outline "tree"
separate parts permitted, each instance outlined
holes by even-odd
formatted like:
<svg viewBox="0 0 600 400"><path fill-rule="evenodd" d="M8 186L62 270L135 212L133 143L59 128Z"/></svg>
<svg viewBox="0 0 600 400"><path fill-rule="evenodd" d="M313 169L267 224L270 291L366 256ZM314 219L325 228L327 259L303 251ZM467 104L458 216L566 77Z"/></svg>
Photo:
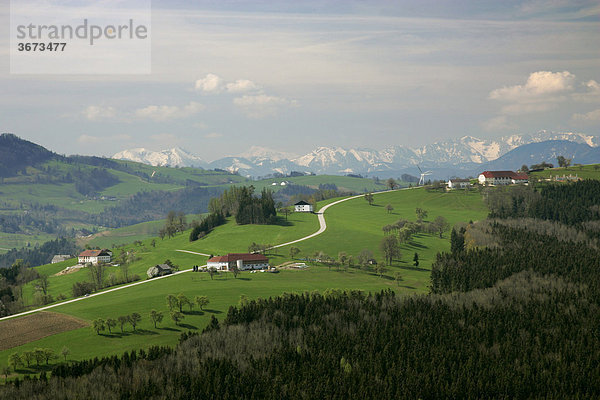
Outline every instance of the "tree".
<svg viewBox="0 0 600 400"><path fill-rule="evenodd" d="M387 273L387 268L382 264L376 264L375 267L375 271L378 275L379 273L380 278L384 276L383 275L386 271Z"/></svg>
<svg viewBox="0 0 600 400"><path fill-rule="evenodd" d="M34 357L37 365L39 366L41 362L45 360L46 356L44 349L40 348L36 348L33 352Z"/></svg>
<svg viewBox="0 0 600 400"><path fill-rule="evenodd" d="M104 279L105 267L103 263L100 262L96 264L88 263L88 269L92 283L94 284L96 290L102 289L104 284Z"/></svg>
<svg viewBox="0 0 600 400"><path fill-rule="evenodd" d="M207 273L208 272L211 279L212 280L217 271L218 270L214 267L210 267L207 269Z"/></svg>
<svg viewBox="0 0 600 400"><path fill-rule="evenodd" d="M415 252L414 255L413 260L415 268L416 267L418 267L419 263L419 256L417 252Z"/></svg>
<svg viewBox="0 0 600 400"><path fill-rule="evenodd" d="M123 261L120 263L120 267L123 279L125 282L129 282L128 275L129 263L125 256ZM126 253L121 253L124 254Z"/></svg>
<svg viewBox="0 0 600 400"><path fill-rule="evenodd" d="M520 169L521 172L528 173L529 171L529 170L528 166L524 164Z"/></svg>
<svg viewBox="0 0 600 400"><path fill-rule="evenodd" d="M569 167L571 163L571 159L567 159L563 156L562 155L557 157L557 160L559 167L563 167L565 168Z"/></svg>
<svg viewBox="0 0 600 400"><path fill-rule="evenodd" d="M10 373L10 368L6 366L2 368L2 373L5 377L5 384L6 386L8 382L7 380Z"/></svg>
<svg viewBox="0 0 600 400"><path fill-rule="evenodd" d="M199 306L200 310L203 310L203 307L209 304L209 300L207 296L196 296L195 299L196 304Z"/></svg>
<svg viewBox="0 0 600 400"><path fill-rule="evenodd" d="M171 319L177 324L175 325L179 325L179 322L185 318L184 314L180 312L174 311L176 312L171 312Z"/></svg>
<svg viewBox="0 0 600 400"><path fill-rule="evenodd" d="M65 363L67 359L67 358L70 353L70 349L65 346L64 345L61 351L61 354L64 358Z"/></svg>
<svg viewBox="0 0 600 400"><path fill-rule="evenodd" d="M366 249L363 249L359 254L357 258L357 260L360 266L366 267L366 266L370 263L368 262L374 258L373 254L370 250Z"/></svg>
<svg viewBox="0 0 600 400"><path fill-rule="evenodd" d="M364 195L365 200L367 201L369 205L373 205L374 199L373 194L370 192Z"/></svg>
<svg viewBox="0 0 600 400"><path fill-rule="evenodd" d="M27 367L29 367L31 363L35 358L35 356L34 351L24 351L23 354L23 358L25 361L27 365Z"/></svg>
<svg viewBox="0 0 600 400"><path fill-rule="evenodd" d="M397 237L393 235L388 236L384 236L380 244L380 248L385 255L387 265L391 265L394 258L400 258L400 249Z"/></svg>
<svg viewBox="0 0 600 400"><path fill-rule="evenodd" d="M391 204L387 204L386 207L386 211L387 209L388 214L392 212L394 209L394 208Z"/></svg>
<svg viewBox="0 0 600 400"><path fill-rule="evenodd" d="M152 239L150 243L150 245L154 248L156 245L156 240L154 239Z"/></svg>
<svg viewBox="0 0 600 400"><path fill-rule="evenodd" d="M280 208L279 212L285 216L287 222L288 215L290 215L291 211L289 207L284 207Z"/></svg>
<svg viewBox="0 0 600 400"><path fill-rule="evenodd" d="M289 250L290 256L293 260L300 252L300 249L296 247L292 246Z"/></svg>
<svg viewBox="0 0 600 400"><path fill-rule="evenodd" d="M9 356L8 360L8 364L16 371L19 366L23 365L23 360L20 355L19 353L13 353Z"/></svg>
<svg viewBox="0 0 600 400"><path fill-rule="evenodd" d="M154 324L155 330L157 327L157 323L160 323L163 319L163 313L153 309L150 313L150 317Z"/></svg>
<svg viewBox="0 0 600 400"><path fill-rule="evenodd" d="M454 228L451 233L451 252L453 253L462 252L464 249L464 233L466 232L465 228L461 228L460 231L457 232L455 228Z"/></svg>
<svg viewBox="0 0 600 400"><path fill-rule="evenodd" d="M184 306L190 303L190 301L183 293L179 293L177 297L177 305L179 309L179 312L183 312L183 306Z"/></svg>
<svg viewBox="0 0 600 400"><path fill-rule="evenodd" d="M417 218L418 221L420 222L424 220L428 216L428 212L425 210L419 207L417 207L415 211Z"/></svg>
<svg viewBox="0 0 600 400"><path fill-rule="evenodd" d="M339 252L338 255L338 263L341 265L345 265L346 262L348 258L348 256L346 252Z"/></svg>
<svg viewBox="0 0 600 400"><path fill-rule="evenodd" d="M136 330L136 327L137 325L141 320L142 319L140 314L135 312L128 316L128 320L130 324L131 324L134 331Z"/></svg>
<svg viewBox="0 0 600 400"><path fill-rule="evenodd" d="M39 288L41 289L45 297L47 294L47 292L49 284L48 279L48 275L44 274L40 274L39 278L38 283Z"/></svg>
<svg viewBox="0 0 600 400"><path fill-rule="evenodd" d="M112 334L112 328L116 327L117 323L117 322L115 319L111 318L107 318L105 322L107 327L109 331L109 334Z"/></svg>
<svg viewBox="0 0 600 400"><path fill-rule="evenodd" d="M433 223L433 224L437 231L439 235L439 239L443 237L443 232L447 230L450 226L445 217L441 216L437 216Z"/></svg>
<svg viewBox="0 0 600 400"><path fill-rule="evenodd" d="M119 316L117 319L119 323L122 334L124 332L124 328L125 324L129 321L128 316Z"/></svg>
<svg viewBox="0 0 600 400"><path fill-rule="evenodd" d="M231 270L234 276L234 279L237 278L237 277L240 273L241 272L237 265L238 264L236 264L232 266Z"/></svg>
<svg viewBox="0 0 600 400"><path fill-rule="evenodd" d="M389 178L386 182L387 187L391 190L394 190L398 185L394 179L393 178Z"/></svg>
<svg viewBox="0 0 600 400"><path fill-rule="evenodd" d="M105 329L105 323L104 319L100 318L99 318L92 321L92 327L95 332L99 335L101 331L104 331Z"/></svg>
<svg viewBox="0 0 600 400"><path fill-rule="evenodd" d="M49 364L49 361L57 357L55 354L54 350L49 348L44 348L43 351L44 358L47 365Z"/></svg>
<svg viewBox="0 0 600 400"><path fill-rule="evenodd" d="M395 275L395 280L398 286L400 286L400 281L402 281L402 276L400 272L396 272Z"/></svg>
<svg viewBox="0 0 600 400"><path fill-rule="evenodd" d="M177 297L171 294L170 294L166 296L167 305L169 309L169 311L173 311L174 308L177 307L178 303Z"/></svg>
<svg viewBox="0 0 600 400"><path fill-rule="evenodd" d="M239 307L242 307L248 304L250 300L249 299L247 295L243 294L241 294L239 298L239 304L238 302Z"/></svg>

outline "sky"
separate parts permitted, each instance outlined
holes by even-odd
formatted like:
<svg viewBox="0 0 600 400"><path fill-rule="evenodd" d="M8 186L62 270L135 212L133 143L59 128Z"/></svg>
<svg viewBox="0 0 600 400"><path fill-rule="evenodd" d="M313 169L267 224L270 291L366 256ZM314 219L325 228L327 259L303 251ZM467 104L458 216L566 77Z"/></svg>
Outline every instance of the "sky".
<svg viewBox="0 0 600 400"><path fill-rule="evenodd" d="M600 4L596 1L552 0L505 1L490 0L342 1L151 1L151 74L10 74L9 1L0 0L0 132L10 132L60 153L110 156L121 150L142 147L155 151L179 146L209 161L244 152L254 145L302 155L320 146L381 149L392 145L417 146L467 135L490 139L513 134L532 134L542 130L600 135Z"/></svg>

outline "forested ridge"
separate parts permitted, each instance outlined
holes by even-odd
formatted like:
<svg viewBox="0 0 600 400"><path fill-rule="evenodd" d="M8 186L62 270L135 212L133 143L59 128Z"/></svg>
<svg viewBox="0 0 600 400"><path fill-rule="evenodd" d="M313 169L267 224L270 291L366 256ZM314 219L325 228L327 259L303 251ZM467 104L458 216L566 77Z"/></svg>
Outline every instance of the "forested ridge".
<svg viewBox="0 0 600 400"><path fill-rule="evenodd" d="M224 321L213 320L201 335L192 334L171 352L155 350L151 361L145 352L133 362L131 353L119 359L91 360L82 365L56 366L54 378L10 384L0 394L4 398L162 398L185 399L210 398L286 399L307 398L431 399L436 398L562 398L593 399L600 398L600 257L595 239L587 234L586 218L565 218L559 209L574 201L593 210L599 200L593 189L595 183L586 182L545 192L549 198L560 192L561 201L546 201L544 219L494 219L466 225L452 233L452 252L438 255L432 271L430 295L400 297L392 291L368 294L359 291L292 294L252 301L240 307L231 307ZM525 199L524 210L543 197L545 189Z"/></svg>

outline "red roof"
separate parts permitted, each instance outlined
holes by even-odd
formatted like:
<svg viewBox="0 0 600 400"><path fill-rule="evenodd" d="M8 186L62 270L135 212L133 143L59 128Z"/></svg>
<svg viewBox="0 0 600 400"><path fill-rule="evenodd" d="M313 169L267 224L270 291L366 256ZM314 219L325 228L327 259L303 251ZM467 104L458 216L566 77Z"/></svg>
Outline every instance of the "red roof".
<svg viewBox="0 0 600 400"><path fill-rule="evenodd" d="M244 262L248 262L252 261L257 262L268 262L268 258L261 254L239 253L230 253L224 256L219 256L213 257L207 261L210 262L237 262L237 260L243 260Z"/></svg>
<svg viewBox="0 0 600 400"><path fill-rule="evenodd" d="M485 171L481 173L483 174L485 178L505 178L519 180L526 180L528 179L528 175L524 173L516 173L512 171Z"/></svg>
<svg viewBox="0 0 600 400"><path fill-rule="evenodd" d="M86 250L79 254L79 257L96 257L102 255L108 255L107 250Z"/></svg>

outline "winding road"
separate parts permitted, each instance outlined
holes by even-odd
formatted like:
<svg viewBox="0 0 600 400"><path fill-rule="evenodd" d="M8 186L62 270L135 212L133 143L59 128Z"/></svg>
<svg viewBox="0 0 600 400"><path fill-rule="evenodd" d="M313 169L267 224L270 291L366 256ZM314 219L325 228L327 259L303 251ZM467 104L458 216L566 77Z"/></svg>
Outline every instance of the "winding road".
<svg viewBox="0 0 600 400"><path fill-rule="evenodd" d="M192 271L192 269L186 269L188 270L179 271L172 274L147 280L137 282L95 293L88 296L68 300L55 304L39 308L4 317L0 317L0 321L50 309L71 303L84 300L109 293L139 285L154 282L160 279L165 279L173 276ZM324 232L327 228L327 226L324 214L326 210L333 206L346 201L362 197L365 195L361 194L335 201L322 207L317 214L320 227L316 232L301 238L288 242L270 247L270 249L277 248L304 241L317 236ZM180 252L204 256L208 257L208 254L186 250L176 249L175 251ZM403 189L397 189L378 192L373 193L373 195L395 191L409 189L405 188Z"/></svg>

